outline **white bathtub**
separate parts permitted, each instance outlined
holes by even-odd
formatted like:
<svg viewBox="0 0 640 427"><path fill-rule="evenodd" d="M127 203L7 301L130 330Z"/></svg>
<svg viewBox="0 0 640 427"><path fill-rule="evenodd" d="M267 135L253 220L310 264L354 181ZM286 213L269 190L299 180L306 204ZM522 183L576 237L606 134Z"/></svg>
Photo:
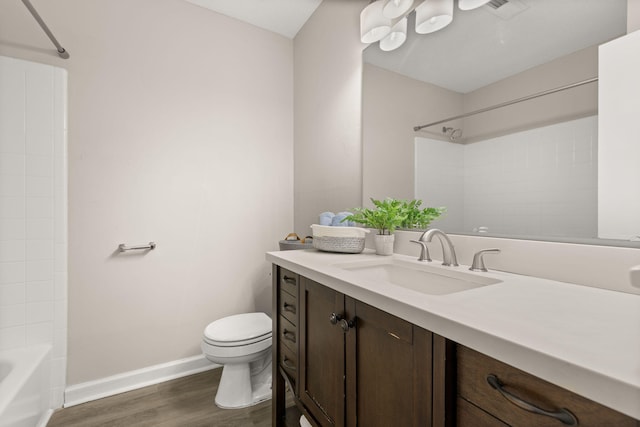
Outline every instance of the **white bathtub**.
<svg viewBox="0 0 640 427"><path fill-rule="evenodd" d="M0 427L33 427L45 425L50 415L50 362L51 347L47 345L38 345L11 350L0 351Z"/></svg>

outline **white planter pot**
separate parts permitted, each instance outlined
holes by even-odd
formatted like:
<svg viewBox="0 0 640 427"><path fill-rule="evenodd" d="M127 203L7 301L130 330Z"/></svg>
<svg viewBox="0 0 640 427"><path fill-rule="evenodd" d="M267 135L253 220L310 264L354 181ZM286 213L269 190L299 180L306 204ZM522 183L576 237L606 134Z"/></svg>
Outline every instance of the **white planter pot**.
<svg viewBox="0 0 640 427"><path fill-rule="evenodd" d="M379 255L383 255L387 256L393 254L394 244L394 237L396 237L393 234L389 235L374 235L375 242L376 254Z"/></svg>

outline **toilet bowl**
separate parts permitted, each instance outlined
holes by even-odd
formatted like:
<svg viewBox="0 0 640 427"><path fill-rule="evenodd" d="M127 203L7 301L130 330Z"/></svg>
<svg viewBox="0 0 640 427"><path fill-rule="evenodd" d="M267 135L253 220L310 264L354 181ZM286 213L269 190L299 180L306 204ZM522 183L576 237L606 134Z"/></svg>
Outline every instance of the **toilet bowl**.
<svg viewBox="0 0 640 427"><path fill-rule="evenodd" d="M215 400L217 406L224 409L241 408L251 406L271 398L271 363L272 323L270 317L263 313L246 313L223 318L210 323L205 329L201 345L202 351L207 359L224 367Z"/></svg>

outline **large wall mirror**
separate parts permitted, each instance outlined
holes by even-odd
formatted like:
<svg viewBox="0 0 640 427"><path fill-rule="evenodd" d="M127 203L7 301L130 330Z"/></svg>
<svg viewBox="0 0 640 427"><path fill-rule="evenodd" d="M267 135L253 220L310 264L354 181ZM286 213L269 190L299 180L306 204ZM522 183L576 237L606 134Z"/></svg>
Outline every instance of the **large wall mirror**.
<svg viewBox="0 0 640 427"><path fill-rule="evenodd" d="M598 232L598 145L607 141L598 141L598 45L627 34L627 0L500 0L471 11L455 9L453 23L438 32L423 35L413 32L413 14L409 15L409 28L405 44L395 51L383 52L376 43L363 51L363 193L365 206L370 197L420 198L429 206L447 206L448 214L432 225L450 233L639 247L640 226L630 223L628 236L611 238ZM525 101L511 103L538 94Z"/></svg>

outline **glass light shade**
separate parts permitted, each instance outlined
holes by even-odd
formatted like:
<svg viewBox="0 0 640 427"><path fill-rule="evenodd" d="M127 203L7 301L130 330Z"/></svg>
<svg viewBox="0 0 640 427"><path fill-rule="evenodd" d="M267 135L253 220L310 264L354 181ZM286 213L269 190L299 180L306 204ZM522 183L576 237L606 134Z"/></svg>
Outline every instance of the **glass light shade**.
<svg viewBox="0 0 640 427"><path fill-rule="evenodd" d="M471 10L482 6L489 2L491 0L458 0L458 5L459 9L464 10Z"/></svg>
<svg viewBox="0 0 640 427"><path fill-rule="evenodd" d="M453 21L453 0L426 0L416 8L416 18L415 31L420 34L426 34L434 32L443 28Z"/></svg>
<svg viewBox="0 0 640 427"><path fill-rule="evenodd" d="M387 0L383 8L383 15L388 18L392 19L397 18L404 15L409 12L415 0Z"/></svg>
<svg viewBox="0 0 640 427"><path fill-rule="evenodd" d="M384 38L380 42L380 46L381 50L386 51L390 51L396 49L402 45L405 41L407 37L407 18L405 17L396 23L392 28L390 33Z"/></svg>
<svg viewBox="0 0 640 427"><path fill-rule="evenodd" d="M371 43L379 41L390 33L391 29L391 19L384 17L383 12L384 1L378 0L371 3L362 11L360 16L361 34L361 41L364 43Z"/></svg>

